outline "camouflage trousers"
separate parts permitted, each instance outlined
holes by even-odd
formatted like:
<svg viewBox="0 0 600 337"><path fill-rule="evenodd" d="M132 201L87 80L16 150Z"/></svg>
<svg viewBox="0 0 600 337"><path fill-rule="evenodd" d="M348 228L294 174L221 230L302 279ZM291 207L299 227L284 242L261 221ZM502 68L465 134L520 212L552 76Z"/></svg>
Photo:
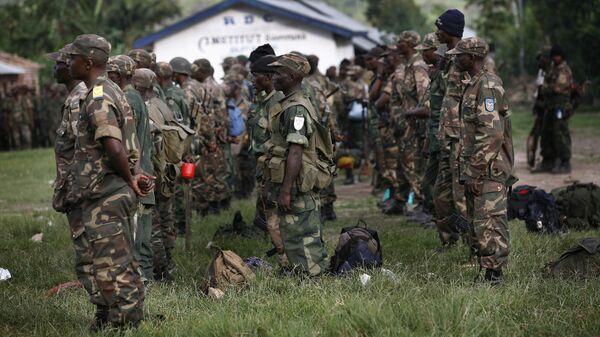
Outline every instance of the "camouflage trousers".
<svg viewBox="0 0 600 337"><path fill-rule="evenodd" d="M136 225L134 243L135 241L135 258L139 263L142 275L146 280L153 280L153 249L151 240L152 238L153 205L147 205L141 204L136 215Z"/></svg>
<svg viewBox="0 0 600 337"><path fill-rule="evenodd" d="M185 233L185 202L184 185L188 182L180 177L178 177L176 181L175 192L174 196L173 203L175 222L179 233Z"/></svg>
<svg viewBox="0 0 600 337"><path fill-rule="evenodd" d="M235 182L235 197L242 199L249 198L254 190L256 183L256 159L246 150L243 149L235 158L236 171Z"/></svg>
<svg viewBox="0 0 600 337"><path fill-rule="evenodd" d="M449 142L445 148L440 152L440 156L438 172L433 192L433 198L436 215L436 222L439 236L443 244L454 243L460 238L460 234L457 229L451 226L449 219L453 213L457 213L468 219L466 208L466 204L464 190L464 186L459 183L459 144L457 140Z"/></svg>
<svg viewBox="0 0 600 337"><path fill-rule="evenodd" d="M336 196L334 182L332 181L330 185L329 185L325 188L320 190L319 193L320 200L321 206L329 205L334 203L337 199L337 194Z"/></svg>
<svg viewBox="0 0 600 337"><path fill-rule="evenodd" d="M194 199L193 204L198 211L208 208L210 202L219 202L231 197L231 190L227 181L227 161L223 151L217 150L218 151L208 153L206 156L202 156L196 163L196 176L193 181L192 185L193 197Z"/></svg>
<svg viewBox="0 0 600 337"><path fill-rule="evenodd" d="M420 148L416 136L412 134L400 140L400 151L398 157L398 178L399 182L398 189L396 192L396 199L401 201L406 202L408 195L411 191L415 193L415 200L422 201L423 197L421 189L421 175L418 170L418 160Z"/></svg>
<svg viewBox="0 0 600 337"><path fill-rule="evenodd" d="M543 160L548 163L553 164L556 159L566 162L570 161L571 155L571 138L568 126L568 119L564 118L558 119L553 111L545 111L543 118L540 143Z"/></svg>
<svg viewBox="0 0 600 337"><path fill-rule="evenodd" d="M12 144L13 149L30 149L32 146L32 133L29 124L17 124L15 127L11 128Z"/></svg>
<svg viewBox="0 0 600 337"><path fill-rule="evenodd" d="M278 212L280 230L285 252L291 267L298 270L313 276L321 275L326 269L325 262L327 255L322 236L322 224L320 220L320 212L319 197L315 192L308 194L299 194L291 203L291 211L286 213L279 209Z"/></svg>
<svg viewBox="0 0 600 337"><path fill-rule="evenodd" d="M263 216L266 223L267 230L271 241L277 253L277 257L279 264L283 267L287 267L289 264L285 251L280 229L280 218L277 209L277 203L270 200L265 192L263 184L258 184L257 213L262 213Z"/></svg>
<svg viewBox="0 0 600 337"><path fill-rule="evenodd" d="M67 212L67 217L74 246L75 252L75 270L77 278L87 292L91 296L97 292L97 287L94 275L93 262L93 255L90 243L86 235L84 235L85 230L82 217L82 208L76 207Z"/></svg>
<svg viewBox="0 0 600 337"><path fill-rule="evenodd" d="M152 233L152 247L154 255L154 273L160 278L172 267L171 254L176 242L177 236L177 231L175 227L173 207L173 197L166 197L157 192L156 197L156 204L153 210Z"/></svg>
<svg viewBox="0 0 600 337"><path fill-rule="evenodd" d="M227 186L229 190L233 191L235 188L236 166L234 160L230 142L225 144L221 145L221 151L225 161L225 171L221 173Z"/></svg>
<svg viewBox="0 0 600 337"><path fill-rule="evenodd" d="M423 193L423 205L426 210L431 213L435 214L435 209L433 203L433 192L435 184L437 179L439 168L439 159L440 155L438 151L430 153L428 158L427 163L423 177L421 188Z"/></svg>
<svg viewBox="0 0 600 337"><path fill-rule="evenodd" d="M492 181L482 181L481 189L482 193L475 195L471 193L466 193L466 202L468 214L471 221L471 232L474 251L477 253L481 267L488 269L500 269L506 265L508 258L510 247L507 214L507 192L506 188L503 184Z"/></svg>
<svg viewBox="0 0 600 337"><path fill-rule="evenodd" d="M137 206L137 197L129 186L125 186L110 195L96 199L83 200L82 209L83 234L86 240L78 240L83 245L89 244L89 249L91 253L92 271L96 287L91 294L91 302L100 307L108 307L108 321L117 325L128 323L138 323L143 317L143 307L145 292L138 265L134 257L133 226L133 221Z"/></svg>

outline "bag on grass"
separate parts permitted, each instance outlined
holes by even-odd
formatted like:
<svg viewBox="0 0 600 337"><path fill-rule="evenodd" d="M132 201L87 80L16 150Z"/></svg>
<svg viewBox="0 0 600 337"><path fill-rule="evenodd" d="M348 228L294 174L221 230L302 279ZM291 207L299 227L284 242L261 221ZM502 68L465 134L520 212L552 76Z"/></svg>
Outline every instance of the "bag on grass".
<svg viewBox="0 0 600 337"><path fill-rule="evenodd" d="M516 218L525 221L527 230L533 232L555 233L560 231L561 227L555 202L554 197L543 190L534 186L524 185L520 185L513 189L508 197L508 206L507 208L509 220Z"/></svg>
<svg viewBox="0 0 600 337"><path fill-rule="evenodd" d="M582 230L586 229L597 228L600 224L600 187L592 183L583 184L581 183L575 183L569 186L555 189L551 192L556 201L556 206L562 225L572 229L577 229Z"/></svg>
<svg viewBox="0 0 600 337"><path fill-rule="evenodd" d="M208 280L206 290L209 288L216 288L224 291L229 287L241 285L254 278L255 274L245 263L242 258L233 252L234 251L217 249L215 256L210 264L208 268Z"/></svg>
<svg viewBox="0 0 600 337"><path fill-rule="evenodd" d="M561 277L600 277L600 236L593 238L584 238L579 240L576 244L565 251L557 261L549 263L545 267L546 274L550 276Z"/></svg>
<svg viewBox="0 0 600 337"><path fill-rule="evenodd" d="M331 273L342 273L358 267L368 268L381 267L382 263L382 250L380 240L377 231L366 228L366 223L361 220L364 227L356 226L343 228L340 235L338 243L335 250L335 253L331 260L330 269Z"/></svg>

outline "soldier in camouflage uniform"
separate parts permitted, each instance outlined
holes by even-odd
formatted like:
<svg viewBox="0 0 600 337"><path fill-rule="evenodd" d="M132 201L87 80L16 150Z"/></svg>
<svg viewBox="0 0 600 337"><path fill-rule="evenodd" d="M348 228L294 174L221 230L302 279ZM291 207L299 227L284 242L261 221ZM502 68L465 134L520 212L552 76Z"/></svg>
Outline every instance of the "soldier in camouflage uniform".
<svg viewBox="0 0 600 337"><path fill-rule="evenodd" d="M127 102L131 108L134 117L136 128L136 132L141 152L140 165L141 170L146 173L152 175L154 174L152 163L152 152L153 144L150 131L148 112L144 101L137 90L132 85L131 80L136 66L135 62L131 57L124 55L118 55L109 58L107 66L107 73L109 78L123 90ZM153 251L151 242L152 230L152 215L155 202L155 194L153 190L149 195L139 198L140 206L138 210L135 232L135 256L140 265L142 275L145 280L152 280L154 275L153 266Z"/></svg>
<svg viewBox="0 0 600 337"><path fill-rule="evenodd" d="M84 235L92 253L93 273L97 289L91 296L91 300L97 307L95 327L100 329L108 324L117 327L138 324L143 316L144 287L133 252L133 219L137 206L137 196L146 196L153 187L153 180L139 173L139 146L135 132L135 123L131 110L120 88L106 77L106 64L110 51L110 44L102 37L91 34L79 35L64 51L69 55L69 65L72 78L84 81L88 90L80 102L81 110L78 121L72 170L74 183L66 201L81 205L83 226L73 237Z"/></svg>
<svg viewBox="0 0 600 337"><path fill-rule="evenodd" d="M540 90L545 99L546 106L542 128L542 155L545 162L553 164L550 172L557 174L571 173L571 166L570 162L571 154L571 138L568 127L568 120L573 113L573 107L570 101L571 91L571 86L573 83L573 76L571 70L566 61L564 53L561 48L554 45L550 51L550 55L552 59L552 64L544 79L544 83Z"/></svg>
<svg viewBox="0 0 600 337"><path fill-rule="evenodd" d="M31 126L32 122L30 118L28 103L26 96L27 87L24 85L13 87L12 93L13 103L9 105L12 109L9 112L9 123L11 126L10 133L11 131L12 148L17 150L30 149L32 145L32 139Z"/></svg>
<svg viewBox="0 0 600 337"><path fill-rule="evenodd" d="M335 140L340 133L337 123L337 113L333 111L329 98L330 95L338 90L337 85L333 84L323 75L319 71L318 66L319 58L315 55L308 55L307 59L311 67L309 74L305 79L304 82L314 89L316 100L318 103L318 111L321 119L320 124L327 125L332 132L332 139ZM338 197L335 193L334 183L333 181L327 188L320 190L321 208L321 216L322 222L329 220L330 221L336 220L337 216L334 210L334 203Z"/></svg>
<svg viewBox="0 0 600 337"><path fill-rule="evenodd" d="M455 48L447 52L450 55L456 55L456 63L459 69L468 72L471 78L466 86L460 105L460 114L464 127L461 136L463 146L460 154L461 182L464 183L473 247L478 257L481 267L486 269L485 279L495 285L503 280L502 268L506 265L510 247L507 216L507 190L516 180L513 174L514 156L510 115L501 78L488 72L484 65L488 47L487 43L478 37L461 40Z"/></svg>
<svg viewBox="0 0 600 337"><path fill-rule="evenodd" d="M72 187L74 177L72 173L76 138L76 129L80 111L80 102L88 92L85 83L71 78L67 61L67 56L62 50L47 55L51 60L55 61L54 70L54 77L58 83L66 85L69 93L61 108L61 122L56 132L55 144L56 176L54 183L53 207L56 211L66 214L75 250L75 269L78 280L91 297L97 290L93 270L93 256L91 247L85 235L81 235L84 227L82 220L82 210L81 205L67 202L67 197Z"/></svg>
<svg viewBox="0 0 600 337"><path fill-rule="evenodd" d="M273 55L264 55L251 64L250 68L254 78L253 82L257 92L256 101L249 114L248 123L248 132L251 143L251 149L257 162L261 156L266 155L266 150L265 145L270 138L270 133L268 129L270 117L270 113L274 111L284 96L282 92L275 90L273 83L273 69L267 65L274 62L277 58ZM264 188L267 184L261 167L257 167L256 173L257 189L257 201L255 223L258 227L265 228L268 232L277 255L280 265L287 266L287 260L279 228L279 224L280 220L278 214L276 201L268 198L268 190Z"/></svg>
<svg viewBox="0 0 600 337"><path fill-rule="evenodd" d="M174 268L172 254L177 236L174 213L173 203L177 173L176 167L179 163L168 163L163 152L159 149L168 146L161 132L164 127L170 123L176 121L175 115L162 100L157 97L153 85L156 81L156 75L148 68L136 69L132 81L134 86L140 93L148 109L148 115L150 119L154 146L156 150L152 160L156 176L156 205L153 210L151 238L151 243L154 254L154 276L157 281L171 281Z"/></svg>
<svg viewBox="0 0 600 337"><path fill-rule="evenodd" d="M464 188L459 182L459 168L458 164L460 149L460 132L461 124L459 116L459 105L464 89L463 81L469 76L457 68L453 55L446 55L444 59L444 67L442 71L443 80L441 84L444 94L440 115L440 127L438 135L440 142L440 157L438 175L434 189L434 203L436 215L436 223L443 246L454 244L459 238L461 231L452 220L458 215L467 218ZM436 22L437 29L436 34L440 43L447 45L448 49L454 48L461 38L464 28L464 15L456 9L449 9L440 16Z"/></svg>
<svg viewBox="0 0 600 337"><path fill-rule="evenodd" d="M173 83L173 70L170 64L165 62L159 62L156 67L156 71L157 81L165 93L166 98L166 102L169 108L173 113L177 121L183 123L190 120L190 112L189 107L185 99L184 91ZM180 177L178 177L175 189L174 208L175 220L179 236L185 234L185 205L183 185L186 182ZM194 162L190 152L184 156L184 161L189 162Z"/></svg>
<svg viewBox="0 0 600 337"><path fill-rule="evenodd" d="M401 104L399 108L399 113L391 113L398 120L394 122L400 127L398 131L400 135L399 139L400 149L398 164L399 170L399 179L400 183L396 192L396 199L403 202L407 200L410 192L414 192L414 201L424 200L421 191L421 177L422 167L419 163L421 157L420 152L422 148L424 137L424 123L413 114L409 112L423 102L430 82L427 66L420 55L416 52L415 48L421 40L419 34L413 31L405 31L400 34L396 47L406 60L401 84L395 87L401 99ZM390 111L398 109L392 105Z"/></svg>
<svg viewBox="0 0 600 337"><path fill-rule="evenodd" d="M291 266L312 276L317 276L325 271L326 252L322 236L322 226L319 213L319 197L315 189L314 177L304 176L300 172L318 164L308 156L316 151L312 140L318 120L317 113L302 89L302 79L309 74L310 66L305 58L296 54L286 54L278 58L276 62L270 64L277 72L274 77L276 89L281 90L285 96L270 114L268 130L271 137L265 146L266 153L259 160L266 181L265 188L268 194L268 200L277 203L280 230L285 253Z"/></svg>
<svg viewBox="0 0 600 337"><path fill-rule="evenodd" d="M153 62L155 65L155 57L154 60L152 54L143 49L133 49L128 52L127 56L131 57L136 63L136 69L144 68L152 70L153 66ZM153 84L153 89L157 97L166 103L166 97L164 92L161 86L160 86L156 80Z"/></svg>

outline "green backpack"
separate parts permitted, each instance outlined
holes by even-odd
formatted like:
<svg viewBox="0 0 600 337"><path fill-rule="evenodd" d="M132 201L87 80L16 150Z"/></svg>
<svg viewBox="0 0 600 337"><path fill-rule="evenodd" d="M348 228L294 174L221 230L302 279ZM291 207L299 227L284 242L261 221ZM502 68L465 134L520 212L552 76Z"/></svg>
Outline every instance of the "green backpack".
<svg viewBox="0 0 600 337"><path fill-rule="evenodd" d="M584 238L579 240L576 244L565 251L557 261L547 264L544 269L546 275L557 277L596 277L600 276L600 236L593 238Z"/></svg>
<svg viewBox="0 0 600 337"><path fill-rule="evenodd" d="M559 214L559 219L563 227L579 230L597 228L600 224L600 187L592 183L583 184L581 183L573 183L572 185L555 189L550 193L554 196L556 203L556 208Z"/></svg>

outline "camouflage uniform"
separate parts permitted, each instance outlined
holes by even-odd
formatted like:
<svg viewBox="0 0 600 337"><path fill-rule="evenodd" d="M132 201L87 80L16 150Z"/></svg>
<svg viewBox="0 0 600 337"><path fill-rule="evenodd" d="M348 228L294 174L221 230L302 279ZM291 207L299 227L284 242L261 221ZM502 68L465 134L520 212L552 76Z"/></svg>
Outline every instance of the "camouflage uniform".
<svg viewBox="0 0 600 337"><path fill-rule="evenodd" d="M84 235L74 235L83 229L81 205L68 203L66 199L72 187L73 180L72 169L75 147L77 122L80 114L80 101L88 93L84 82L80 82L69 94L62 107L62 117L60 125L56 132L55 145L56 177L54 182L53 207L58 212L66 213L75 250L75 270L78 279L90 296L97 292L93 269L93 262L91 246ZM54 54L54 61L66 62L66 55L60 52Z"/></svg>
<svg viewBox="0 0 600 337"><path fill-rule="evenodd" d="M446 55L443 61L445 65L442 74L441 88L444 92L440 116L438 138L440 142L440 157L438 175L434 188L434 205L437 218L436 222L442 243L455 243L460 236L457 229L453 228L450 222L452 214L457 214L467 218L464 188L459 182L459 169L458 164L460 149L459 141L460 137L461 122L459 116L459 105L464 88L463 79L468 77L468 73L463 73L458 70L453 55Z"/></svg>
<svg viewBox="0 0 600 337"><path fill-rule="evenodd" d="M259 158L265 154L265 144L270 138L270 133L268 129L271 112L275 112L278 102L282 100L284 96L281 92L274 90L269 93L262 91L257 94L256 98L256 102L249 114L248 123L248 132L251 143L251 149L257 162ZM266 182L263 175L263 171L257 167L256 171L257 191L256 214L255 221L264 222L272 242L278 254L278 258L281 264L285 264L286 259L284 251L283 243L279 229L279 220L277 209L277 203L268 198L268 192L265 188Z"/></svg>
<svg viewBox="0 0 600 337"><path fill-rule="evenodd" d="M267 193L267 201L276 202L281 190L286 171L287 150L291 144L301 145L303 149L302 160L303 166L317 165L309 157L309 152L315 151L312 144L311 139L315 130L315 123L319 123L316 111L301 89L288 94L271 110L268 129L271 137L265 146L266 153L259 160L266 182L264 188ZM279 226L285 252L291 266L298 268L312 276L319 275L325 271L325 260L327 255L322 236L322 225L319 212L320 203L318 194L314 192L313 185L308 176L303 176L301 170L298 177L291 190L290 212L285 212L278 207ZM286 54L270 65L276 67L288 67L306 76L310 68L305 58L292 54Z"/></svg>
<svg viewBox="0 0 600 337"><path fill-rule="evenodd" d="M13 104L11 105L12 109L9 113L10 123L11 127L12 143L13 148L18 150L31 148L32 143L31 122L29 113L28 100L23 93L19 92L14 97Z"/></svg>
<svg viewBox="0 0 600 337"><path fill-rule="evenodd" d="M557 160L564 164L569 163L571 156L571 138L568 127L568 119L572 113L573 108L570 103L571 85L573 81L572 71L565 60L558 65L552 64L544 79L544 83L541 88L541 92L545 100L545 112L542 127L541 152L544 162L553 163ZM559 118L559 110L562 116Z"/></svg>
<svg viewBox="0 0 600 337"><path fill-rule="evenodd" d="M348 76L340 83L341 101L344 107L341 122L341 127L347 137L345 147L355 149L363 150L363 145L364 121L352 121L348 119L347 113L349 108L353 101L357 101L364 104L367 100L367 87L363 80L359 79L355 81ZM359 66L352 66L349 71L349 75L363 71Z"/></svg>
<svg viewBox="0 0 600 337"><path fill-rule="evenodd" d="M128 323L137 324L143 316L144 287L138 269L138 264L133 255L133 219L137 206L137 197L126 181L111 168L100 140L105 137L110 137L121 141L129 159L130 169L133 170L139 157L139 146L135 132L135 124L131 110L121 90L103 74L94 80L80 104L81 110L77 124L73 169L73 187L67 198L69 202L81 205L83 227L73 234L74 240L83 234L92 251L93 271L97 289L91 296L91 301L98 306L98 310L105 312L107 321L116 325ZM100 51L108 57L110 45L106 40L96 35L88 34L78 36L65 53L91 55Z"/></svg>
<svg viewBox="0 0 600 337"><path fill-rule="evenodd" d="M507 189L514 181L513 171L514 157L510 116L501 79L487 71L484 67L478 74L472 77L466 86L459 109L464 128L462 134L463 146L460 155L461 181L474 181L478 190L474 193L467 191L466 196L468 214L471 222L471 231L474 247L482 267L487 269L498 270L505 266L509 252L509 237L506 205L507 199ZM455 48L447 53L452 54L469 53L483 58L488 50L487 43L478 38L468 38L459 42Z"/></svg>

